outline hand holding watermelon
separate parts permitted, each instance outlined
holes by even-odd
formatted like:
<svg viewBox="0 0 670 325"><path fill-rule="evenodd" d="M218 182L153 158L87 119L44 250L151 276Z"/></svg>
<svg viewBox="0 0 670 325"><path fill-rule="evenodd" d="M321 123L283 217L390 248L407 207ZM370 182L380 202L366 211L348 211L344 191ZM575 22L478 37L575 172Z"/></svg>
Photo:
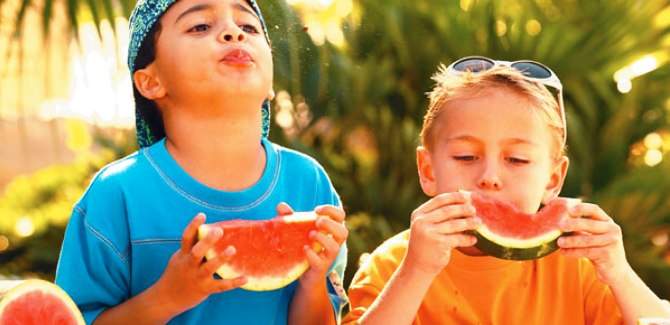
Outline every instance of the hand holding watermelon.
<svg viewBox="0 0 670 325"><path fill-rule="evenodd" d="M560 225L563 232L573 232L573 234L559 239L558 244L563 254L571 256L588 258L594 265L601 280L610 285L617 283L625 274L631 270L625 256L621 229L608 214L597 205L588 203L582 203L577 205L568 212L571 218L565 218Z"/></svg>
<svg viewBox="0 0 670 325"><path fill-rule="evenodd" d="M302 284L317 283L322 283L328 270L337 257L341 246L345 242L348 235L348 231L344 223L345 213L343 209L330 205L316 207L315 212L318 216L315 222L317 231L312 231L309 235L310 239L314 240L319 245L305 245L304 249L309 265L309 269L301 276L300 280ZM281 203L277 208L279 215L289 215L294 212L287 204Z"/></svg>
<svg viewBox="0 0 670 325"><path fill-rule="evenodd" d="M473 246L476 242L476 237L465 232L473 230L479 225L480 221L475 215L475 209L472 205L470 195L463 192L452 192L437 195L419 207L412 213L408 249L404 262L406 266L423 272L435 277L449 262L451 254L451 249L458 247L466 247Z"/></svg>
<svg viewBox="0 0 670 325"><path fill-rule="evenodd" d="M219 256L204 263L202 262L206 252L212 248L216 242L223 234L222 229L213 229L203 240L196 241L198 229L206 220L205 214L199 213L185 229L182 237L181 248L173 254L163 274L154 286L160 291L163 298L170 303L168 308L175 315L185 311L197 305L212 294L230 290L242 285L247 281L243 276L232 279L214 279L213 276L217 269L235 254L235 247L229 246L225 251L223 256Z"/></svg>

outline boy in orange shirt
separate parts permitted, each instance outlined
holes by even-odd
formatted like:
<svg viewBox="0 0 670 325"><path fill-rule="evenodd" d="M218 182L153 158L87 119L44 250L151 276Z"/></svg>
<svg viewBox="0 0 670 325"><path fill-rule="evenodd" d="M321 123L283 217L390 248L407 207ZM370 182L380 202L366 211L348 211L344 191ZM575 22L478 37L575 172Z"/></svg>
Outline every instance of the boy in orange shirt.
<svg viewBox="0 0 670 325"><path fill-rule="evenodd" d="M388 240L373 252L356 273L349 290L351 310L343 322L366 324L605 324L635 323L639 317L670 317L670 309L637 276L626 260L620 227L596 204L579 203L569 211L571 217L561 222L562 231L574 233L558 240L560 251L540 259L529 261L507 261L484 255L475 248L476 238L468 233L480 223L468 193L458 191L464 189L507 201L525 213L533 213L560 193L568 168L568 159L564 154L566 128L560 82L553 72L541 64L530 61L507 62L469 56L441 69L434 78L437 84L430 95L430 105L424 121L421 137L422 145L417 148L418 173L422 190L431 198L412 213L410 228ZM547 87L558 91L557 99Z"/></svg>

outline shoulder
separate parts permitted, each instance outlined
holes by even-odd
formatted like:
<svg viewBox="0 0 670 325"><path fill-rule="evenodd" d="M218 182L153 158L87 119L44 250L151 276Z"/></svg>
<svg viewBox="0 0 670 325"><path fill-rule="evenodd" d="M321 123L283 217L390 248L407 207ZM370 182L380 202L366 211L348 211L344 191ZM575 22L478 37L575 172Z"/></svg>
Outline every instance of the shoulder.
<svg viewBox="0 0 670 325"><path fill-rule="evenodd" d="M74 208L84 215L98 214L107 215L118 214L125 211L124 207L128 190L137 187L137 184L146 179L146 161L141 152L136 152L112 162L101 168L92 178L86 190ZM88 219L92 221L90 217Z"/></svg>
<svg viewBox="0 0 670 325"><path fill-rule="evenodd" d="M320 173L325 173L324 169L320 163L314 158L306 154L293 149L287 148L278 144L270 142L273 148L277 153L278 157L281 159L281 163L291 168L296 168L313 170Z"/></svg>
<svg viewBox="0 0 670 325"><path fill-rule="evenodd" d="M362 257L361 264L361 268L377 267L382 266L391 267L395 269L400 263L404 256L408 246L409 236L409 230L404 230L385 241L366 257Z"/></svg>

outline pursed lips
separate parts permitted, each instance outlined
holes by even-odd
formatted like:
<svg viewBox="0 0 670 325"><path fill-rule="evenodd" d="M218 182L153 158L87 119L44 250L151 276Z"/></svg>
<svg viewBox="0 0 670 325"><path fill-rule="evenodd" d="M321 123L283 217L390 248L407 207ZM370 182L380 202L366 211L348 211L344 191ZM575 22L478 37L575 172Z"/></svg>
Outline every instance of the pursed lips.
<svg viewBox="0 0 670 325"><path fill-rule="evenodd" d="M224 56L221 61L223 63L229 65L243 67L250 66L254 62L253 58L249 52L240 48L235 48L228 51Z"/></svg>

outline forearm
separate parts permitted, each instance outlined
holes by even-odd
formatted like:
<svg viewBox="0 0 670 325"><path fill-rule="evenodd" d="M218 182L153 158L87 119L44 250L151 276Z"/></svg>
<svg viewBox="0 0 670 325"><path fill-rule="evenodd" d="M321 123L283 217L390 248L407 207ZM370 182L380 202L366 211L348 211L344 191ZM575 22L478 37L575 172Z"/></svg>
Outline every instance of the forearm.
<svg viewBox="0 0 670 325"><path fill-rule="evenodd" d="M118 324L131 324L135 325L164 324L181 312L171 306L170 302L165 300L158 287L154 285L143 292L122 303L103 312L94 322L95 325Z"/></svg>
<svg viewBox="0 0 670 325"><path fill-rule="evenodd" d="M631 267L622 277L620 281L617 281L610 287L613 293L624 318L625 324L636 324L638 319L642 317L661 317L670 318L670 307L661 300L639 277Z"/></svg>
<svg viewBox="0 0 670 325"><path fill-rule="evenodd" d="M375 301L365 313L358 322L361 324L379 324L383 325L394 324L411 324L415 318L418 310L435 276L419 272L407 266L403 261L393 274L390 280Z"/></svg>
<svg viewBox="0 0 670 325"><path fill-rule="evenodd" d="M312 281L306 281L300 280L294 296L291 303L289 311L289 324L294 325L310 324L327 325L336 325L335 315L328 294L325 278Z"/></svg>

